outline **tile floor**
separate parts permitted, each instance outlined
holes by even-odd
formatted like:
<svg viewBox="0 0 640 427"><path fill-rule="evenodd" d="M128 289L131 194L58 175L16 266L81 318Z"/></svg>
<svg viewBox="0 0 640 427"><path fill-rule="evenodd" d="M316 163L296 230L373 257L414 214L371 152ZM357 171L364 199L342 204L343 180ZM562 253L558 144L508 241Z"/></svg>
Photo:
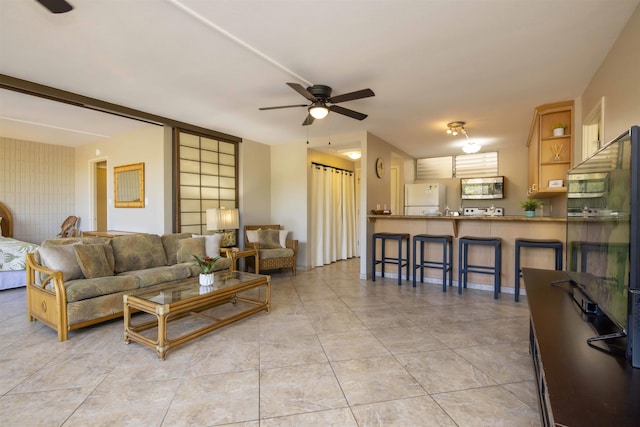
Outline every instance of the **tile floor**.
<svg viewBox="0 0 640 427"><path fill-rule="evenodd" d="M455 292L442 293L439 284L419 284L415 289L406 281L400 288L392 278L369 281L359 279L359 260L349 260L290 276L289 271L272 274L272 309L209 334L168 354L166 361L160 361L152 350L135 343L124 345L121 319L70 333L70 340L59 344L55 332L39 323L26 321L24 289L0 291L0 426L207 426L230 425L248 427L271 426L540 426L531 357L528 352L528 311L526 300L515 304L510 293L495 302L490 291L466 290L462 297Z"/></svg>

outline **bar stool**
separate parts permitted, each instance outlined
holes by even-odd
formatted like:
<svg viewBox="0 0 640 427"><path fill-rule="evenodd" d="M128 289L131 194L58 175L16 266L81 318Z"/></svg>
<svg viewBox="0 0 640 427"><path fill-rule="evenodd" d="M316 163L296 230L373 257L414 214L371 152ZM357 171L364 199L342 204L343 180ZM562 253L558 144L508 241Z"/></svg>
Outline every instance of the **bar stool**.
<svg viewBox="0 0 640 427"><path fill-rule="evenodd" d="M375 282L376 274L376 264L382 264L381 273L381 277L384 277L385 269L385 263L395 264L398 265L398 285L401 285L402 267L406 267L406 280L409 280L410 235L407 233L397 233L382 232L378 233L374 233L372 239L372 281ZM398 257L387 257L385 253L386 240L392 240L397 241L398 249ZM376 259L376 240L381 239L381 259ZM402 258L402 242L406 240L406 258Z"/></svg>
<svg viewBox="0 0 640 427"><path fill-rule="evenodd" d="M421 234L413 236L413 287L416 287L416 270L420 268L420 282L424 282L424 268L442 269L442 284L443 292L446 292L447 276L447 271L449 276L449 286L452 286L452 260L453 254L452 243L453 237L450 235L436 235ZM442 245L442 261L425 260L425 245L430 243L438 243ZM417 248L418 242L420 245L420 263L417 262Z"/></svg>
<svg viewBox="0 0 640 427"><path fill-rule="evenodd" d="M563 244L560 240L550 239L537 239L517 238L515 241L515 302L519 302L521 269L520 254L520 249L524 247L533 248L554 249L555 253L555 270L562 270L562 260Z"/></svg>
<svg viewBox="0 0 640 427"><path fill-rule="evenodd" d="M459 254L458 277L458 293L462 294L462 287L467 288L467 276L469 272L492 275L494 276L494 299L498 299L498 295L500 291L501 283L501 238L482 238L478 237L464 236L459 239ZM470 245L494 246L495 255L494 266L473 265L469 263L468 256L468 249Z"/></svg>

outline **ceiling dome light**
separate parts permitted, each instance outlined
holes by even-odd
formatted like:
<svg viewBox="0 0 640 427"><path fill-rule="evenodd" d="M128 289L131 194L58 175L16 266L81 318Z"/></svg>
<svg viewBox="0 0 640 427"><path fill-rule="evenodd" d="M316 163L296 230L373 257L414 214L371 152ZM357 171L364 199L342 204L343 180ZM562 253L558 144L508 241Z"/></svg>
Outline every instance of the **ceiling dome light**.
<svg viewBox="0 0 640 427"><path fill-rule="evenodd" d="M463 152L470 154L476 153L481 149L481 145L474 142L470 140L468 140L466 144L462 147Z"/></svg>
<svg viewBox="0 0 640 427"><path fill-rule="evenodd" d="M347 155L348 157L354 160L360 159L361 157L361 152L358 151L348 152Z"/></svg>
<svg viewBox="0 0 640 427"><path fill-rule="evenodd" d="M321 119L325 118L328 114L329 111L327 107L323 104L319 104L317 105L313 105L308 109L309 113L313 118L317 119Z"/></svg>

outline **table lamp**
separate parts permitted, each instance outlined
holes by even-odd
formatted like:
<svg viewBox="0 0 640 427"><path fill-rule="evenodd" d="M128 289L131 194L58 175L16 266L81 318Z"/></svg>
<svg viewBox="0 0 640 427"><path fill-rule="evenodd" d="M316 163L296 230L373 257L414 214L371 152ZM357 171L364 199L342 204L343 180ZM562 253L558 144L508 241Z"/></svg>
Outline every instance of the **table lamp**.
<svg viewBox="0 0 640 427"><path fill-rule="evenodd" d="M236 231L239 227L239 214L238 209L213 208L213 209L206 209L206 222L207 230L219 232L223 234L220 245L220 247L231 247L236 245Z"/></svg>

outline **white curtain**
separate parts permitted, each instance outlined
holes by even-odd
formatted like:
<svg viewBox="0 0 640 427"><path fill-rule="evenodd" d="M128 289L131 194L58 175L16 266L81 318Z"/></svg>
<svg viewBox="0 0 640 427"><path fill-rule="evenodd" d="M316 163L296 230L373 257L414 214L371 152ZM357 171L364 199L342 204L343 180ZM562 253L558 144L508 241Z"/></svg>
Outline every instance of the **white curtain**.
<svg viewBox="0 0 640 427"><path fill-rule="evenodd" d="M312 267L320 266L356 256L356 224L355 201L355 178L353 172L336 169L331 167L312 164L311 197L311 231L310 235Z"/></svg>

